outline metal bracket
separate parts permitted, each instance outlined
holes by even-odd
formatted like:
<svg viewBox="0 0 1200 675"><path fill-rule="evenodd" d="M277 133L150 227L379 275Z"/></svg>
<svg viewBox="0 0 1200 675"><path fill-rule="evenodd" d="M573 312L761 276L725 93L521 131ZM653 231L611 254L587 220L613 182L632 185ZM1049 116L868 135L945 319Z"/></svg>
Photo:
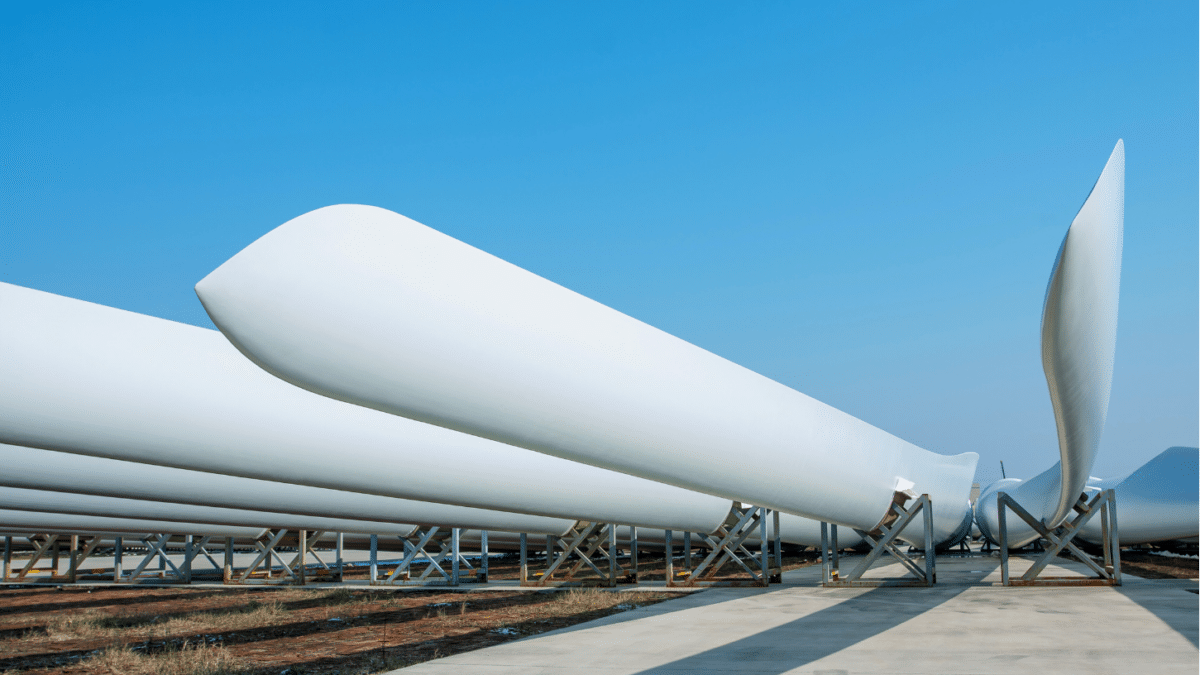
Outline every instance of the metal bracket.
<svg viewBox="0 0 1200 675"><path fill-rule="evenodd" d="M597 584L612 587L620 583L636 583L636 571L628 571L617 562L617 524L579 521L563 536L546 535L547 568L531 579L528 562L528 536L524 532L520 536L520 582L522 586L543 586ZM592 558L598 553L608 561L606 572ZM585 567L593 571L598 578L580 577ZM567 562L576 557L575 564L567 569ZM632 561L636 566L637 556L635 551L632 556ZM636 547L636 533L632 539Z"/></svg>
<svg viewBox="0 0 1200 675"><path fill-rule="evenodd" d="M1051 530L1022 507L1005 492L997 492L999 541L1003 586L1057 585L1061 586L1092 585L1121 586L1120 553L1115 495L1112 489L1101 491L1088 502L1086 494L1082 494L1073 507L1075 517ZM1006 511L1010 509L1038 533L1044 542L1044 551L1019 579L1011 579L1009 572L1009 555ZM1064 548L1097 574L1093 577L1039 577L1047 566ZM1103 565L1099 564L1071 542L1082 530L1083 526L1096 514L1100 514L1102 535Z"/></svg>
<svg viewBox="0 0 1200 675"><path fill-rule="evenodd" d="M932 515L932 504L928 494L923 494L908 509L904 505L908 495L898 492L882 525L872 532L854 530L870 544L871 550L847 576L841 577L839 573L839 560L837 540L837 525L821 522L823 585L829 587L930 586L936 584L936 556L934 551ZM900 549L896 544L897 538L919 513L923 514L924 537L923 566ZM886 552L898 560L915 579L862 579L863 575Z"/></svg>
<svg viewBox="0 0 1200 675"><path fill-rule="evenodd" d="M718 585L733 586L748 585L765 587L770 583L780 583L782 564L778 513L773 513L774 537L768 538L767 518L772 512L764 507L750 506L746 507L735 503L724 523L711 535L699 535L711 552L694 568L691 567L691 533L685 534L684 570L677 575L674 568L672 531L666 531L666 586L671 587L688 587L702 585ZM729 563L734 563L749 575L750 580L715 580L717 573ZM746 548L745 541L758 530L760 550L757 554ZM774 557L770 555L769 544L774 541Z"/></svg>

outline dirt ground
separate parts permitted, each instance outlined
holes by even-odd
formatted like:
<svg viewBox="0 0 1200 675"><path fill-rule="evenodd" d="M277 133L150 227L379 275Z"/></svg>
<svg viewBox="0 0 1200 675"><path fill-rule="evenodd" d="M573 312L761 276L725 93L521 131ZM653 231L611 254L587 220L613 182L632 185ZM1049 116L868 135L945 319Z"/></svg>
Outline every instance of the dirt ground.
<svg viewBox="0 0 1200 675"><path fill-rule="evenodd" d="M596 589L571 589L558 592L459 592L282 588L236 589L159 588L79 589L49 587L0 590L0 672L48 673L291 673L373 673L455 653L472 650L667 600L675 594L646 592L607 592Z"/></svg>
<svg viewBox="0 0 1200 675"><path fill-rule="evenodd" d="M1188 558L1169 557L1142 552L1122 551L1120 556L1122 572L1147 579L1161 579L1178 578L1193 579L1200 578L1200 560Z"/></svg>
<svg viewBox="0 0 1200 675"><path fill-rule="evenodd" d="M570 588L534 593L518 591L452 592L437 590L258 588L80 588L48 586L0 589L0 671L45 675L52 674L115 673L181 675L338 673L342 675L375 673L565 627L677 597L671 592L615 592L591 588ZM491 580L516 579L520 571L517 557L492 558L488 567ZM639 566L640 581L662 580L666 574L663 556L644 555ZM784 570L814 564L815 552L797 552L784 555ZM349 568L346 579L365 579L366 567ZM544 561L533 559L529 568L535 576L544 566ZM721 578L734 581L739 577L731 566Z"/></svg>
<svg viewBox="0 0 1200 675"><path fill-rule="evenodd" d="M499 591L455 592L431 589L418 590L260 587L192 588L80 588L48 586L0 589L0 671L43 675L97 673L185 675L348 674L376 673L569 626L677 597L669 592L614 592L591 588L565 588L545 592ZM1121 562L1126 573L1145 578L1196 578L1200 573L1200 561L1123 550ZM519 569L516 558L492 558L488 569L492 580L516 579ZM663 580L665 567L662 557L645 556L638 570L641 581ZM814 550L785 554L785 571L820 562ZM366 568L353 568L347 578L365 578ZM534 560L530 572L539 572L539 561Z"/></svg>

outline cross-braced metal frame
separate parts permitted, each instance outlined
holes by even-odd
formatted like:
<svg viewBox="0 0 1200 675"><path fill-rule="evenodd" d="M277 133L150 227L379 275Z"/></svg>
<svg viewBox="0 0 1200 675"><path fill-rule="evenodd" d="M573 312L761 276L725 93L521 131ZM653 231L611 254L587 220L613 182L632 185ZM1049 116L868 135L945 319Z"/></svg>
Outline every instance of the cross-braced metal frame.
<svg viewBox="0 0 1200 675"><path fill-rule="evenodd" d="M14 573L11 566L12 544L12 536L5 537L4 564L0 580L16 582L42 581L60 583L74 583L78 577L81 564L95 552L103 539L97 534L89 538L76 535L31 535L25 538L33 549L33 553L22 569ZM63 540L69 541L68 556L68 568L65 574L59 574L60 558ZM32 573L40 571L35 565L49 554L50 558L50 576L28 576ZM80 549L80 539L86 540Z"/></svg>
<svg viewBox="0 0 1200 675"><path fill-rule="evenodd" d="M547 566L545 570L531 577L529 567L528 534L520 534L520 584L526 586L599 585L612 587L620 583L636 583L637 545L636 528L631 541L631 570L621 566L617 559L617 525L612 523L578 521L564 536L546 535L546 552ZM607 570L602 569L593 558L598 555L607 562ZM581 577L585 569L591 570L597 577ZM568 565L573 557L574 565Z"/></svg>
<svg viewBox="0 0 1200 675"><path fill-rule="evenodd" d="M718 585L735 586L744 585L763 586L781 581L782 559L779 529L779 514L763 507L735 505L725 521L714 533L699 535L710 551L694 569L691 565L691 533L685 534L684 568L678 576L674 564L673 531L666 531L666 586L685 587L703 585ZM749 580L715 580L723 567L731 562L749 575ZM754 554L744 543L758 530L760 551ZM768 536L767 519L773 515L773 537ZM773 542L774 556L770 554L769 542Z"/></svg>
<svg viewBox="0 0 1200 675"><path fill-rule="evenodd" d="M140 542L147 549L139 563L127 575L123 571L124 546L122 538L116 538L114 546L113 583L138 583L143 582L166 583L188 583L192 582L193 566L196 559L203 557L218 571L222 569L206 548L214 536L195 537L188 535L183 538L183 559L180 565L176 565L168 556L167 547L173 537L170 533L145 536ZM157 559L158 569L148 572L147 568Z"/></svg>
<svg viewBox="0 0 1200 675"><path fill-rule="evenodd" d="M293 535L295 540L287 540L288 529L279 529L266 534L253 542L257 554L249 566L235 577L232 572L232 562L233 548L230 541L226 542L226 559L224 569L224 583L234 585L282 585L287 584L302 585L307 582L307 555L314 554L310 543L309 530L299 530ZM284 561L278 549L286 546L296 546L297 553L291 562ZM279 574L276 575L274 561L279 563ZM314 542L321 533L317 531L311 539ZM328 566L318 557L318 561L327 568Z"/></svg>
<svg viewBox="0 0 1200 675"><path fill-rule="evenodd" d="M410 584L458 586L462 582L462 571L464 567L467 572L476 572L476 580L486 581L486 568L487 554L486 534L482 537L481 545L483 556L478 572L461 553L460 540L461 529L432 527L424 530L419 530L407 537L399 537L403 544L404 554L400 562L386 577L380 578L378 559L378 535L371 535L369 571L369 582L373 585L391 585ZM414 563L427 562L425 568L416 579L412 578ZM433 546L439 547L436 553L430 553ZM435 571L439 577L432 577Z"/></svg>
<svg viewBox="0 0 1200 675"><path fill-rule="evenodd" d="M922 494L908 509L904 505L908 498L904 493L897 493L882 526L871 532L854 529L872 547L870 551L846 577L840 576L837 536L837 525L821 522L823 585L831 587L924 586L933 586L936 582L936 559L933 540L932 505L928 494ZM922 514L924 534L923 565L898 547L897 538L916 518L918 514ZM915 579L863 579L862 577L884 553L892 554Z"/></svg>
<svg viewBox="0 0 1200 675"><path fill-rule="evenodd" d="M997 492L999 543L1001 560L1002 586L1069 585L1121 585L1120 552L1115 493L1112 489L1101 491L1088 501L1086 494L1082 494L1073 506L1075 516L1052 530L1035 518L1005 492ZM1006 511L1010 509L1041 536L1044 551L1018 580L1010 577ZM1065 549L1097 574L1093 577L1041 577L1041 572ZM1084 525L1096 514L1100 515L1103 555L1103 565L1099 564L1071 541L1081 532Z"/></svg>

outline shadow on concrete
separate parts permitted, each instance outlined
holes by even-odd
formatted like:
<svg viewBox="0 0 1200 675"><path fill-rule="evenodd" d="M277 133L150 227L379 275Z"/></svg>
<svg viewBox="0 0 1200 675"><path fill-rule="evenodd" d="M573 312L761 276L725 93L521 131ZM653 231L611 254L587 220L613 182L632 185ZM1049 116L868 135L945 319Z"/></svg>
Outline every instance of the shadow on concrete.
<svg viewBox="0 0 1200 675"><path fill-rule="evenodd" d="M1190 583L1181 583L1164 580L1131 580L1126 575L1125 584L1114 588L1122 595L1156 616L1172 629L1190 641L1196 647L1200 647L1200 627L1196 610L1196 599Z"/></svg>
<svg viewBox="0 0 1200 675"><path fill-rule="evenodd" d="M838 652L908 621L950 600L969 589L971 585L964 584L927 588L876 588L785 624L724 645L640 672L647 674L690 672L752 671L759 675L772 675L786 672Z"/></svg>

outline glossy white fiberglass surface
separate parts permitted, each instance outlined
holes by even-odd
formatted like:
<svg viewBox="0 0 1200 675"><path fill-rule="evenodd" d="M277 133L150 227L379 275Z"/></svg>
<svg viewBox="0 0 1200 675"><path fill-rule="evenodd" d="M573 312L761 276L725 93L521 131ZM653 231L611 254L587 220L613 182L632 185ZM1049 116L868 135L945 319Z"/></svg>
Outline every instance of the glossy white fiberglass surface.
<svg viewBox="0 0 1200 675"><path fill-rule="evenodd" d="M216 325L251 359L280 378L327 396L560 457L795 514L871 530L884 517L899 479L932 496L939 540L961 525L977 458L973 452L948 457L928 452L832 407L400 215L370 206L340 205L307 213L273 230L222 265L197 285L197 292Z"/></svg>
<svg viewBox="0 0 1200 675"><path fill-rule="evenodd" d="M190 523L199 522L240 527L258 527L314 530L407 536L418 529L414 525L331 518L150 501L115 497L77 494L7 487L0 487L0 509L145 519Z"/></svg>
<svg viewBox="0 0 1200 675"><path fill-rule="evenodd" d="M275 378L248 361L218 332L2 283L0 287L0 442L59 451L340 490L549 516L708 532L723 522L730 505L726 500L513 447L316 395Z"/></svg>
<svg viewBox="0 0 1200 675"><path fill-rule="evenodd" d="M33 533L58 532L115 533L169 533L179 535L210 535L254 539L261 537L268 531L263 528L237 527L217 524L199 523L189 523L133 518L127 518L0 509L0 529L11 531L21 531Z"/></svg>
<svg viewBox="0 0 1200 675"><path fill-rule="evenodd" d="M268 481L23 447L0 444L0 486L106 496L243 510L298 514L321 517L390 523L503 530L543 534L563 534L574 524L574 520L562 519L409 500Z"/></svg>
<svg viewBox="0 0 1200 675"><path fill-rule="evenodd" d="M1123 234L1124 144L1119 140L1100 176L1068 230L1055 260L1044 303L1041 337L1042 359L1056 421L1060 461L1042 474L1019 484L1011 484L1004 490L1033 515L1053 527L1065 520L1087 483L1098 449L1108 410L1115 347ZM981 493L977 515L981 530L997 533L995 486L990 486ZM1033 529L1015 523L1009 517L1011 546L1021 546L1036 539Z"/></svg>

